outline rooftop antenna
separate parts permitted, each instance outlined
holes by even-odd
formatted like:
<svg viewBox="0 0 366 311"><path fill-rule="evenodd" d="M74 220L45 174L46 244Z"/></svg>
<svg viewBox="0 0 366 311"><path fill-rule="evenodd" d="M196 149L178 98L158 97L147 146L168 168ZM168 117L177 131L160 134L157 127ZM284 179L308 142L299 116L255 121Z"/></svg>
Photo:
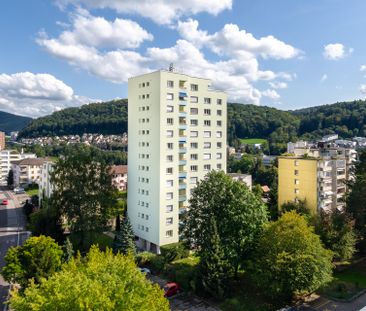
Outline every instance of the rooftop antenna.
<svg viewBox="0 0 366 311"><path fill-rule="evenodd" d="M169 68L169 72L173 72L174 70L174 64L172 63L170 63Z"/></svg>

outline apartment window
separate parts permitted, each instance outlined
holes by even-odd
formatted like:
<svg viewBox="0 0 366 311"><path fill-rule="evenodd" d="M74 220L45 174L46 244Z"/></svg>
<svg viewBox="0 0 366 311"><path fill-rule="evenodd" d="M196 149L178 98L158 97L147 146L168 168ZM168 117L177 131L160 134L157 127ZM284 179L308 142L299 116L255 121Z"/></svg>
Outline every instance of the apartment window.
<svg viewBox="0 0 366 311"><path fill-rule="evenodd" d="M166 194L166 199L168 200L172 200L173 198L173 192L169 192L167 193Z"/></svg>
<svg viewBox="0 0 366 311"><path fill-rule="evenodd" d="M166 225L172 225L173 223L173 217L170 217L166 218Z"/></svg>
<svg viewBox="0 0 366 311"><path fill-rule="evenodd" d="M173 112L174 111L174 107L169 105L167 107L167 112Z"/></svg>
<svg viewBox="0 0 366 311"><path fill-rule="evenodd" d="M222 159L222 153L216 153L216 159Z"/></svg>
<svg viewBox="0 0 366 311"><path fill-rule="evenodd" d="M299 161L297 160L295 160L294 163L295 166L298 166L299 165Z"/></svg>
<svg viewBox="0 0 366 311"><path fill-rule="evenodd" d="M217 121L217 126L220 127L222 126L222 121L220 120Z"/></svg>
<svg viewBox="0 0 366 311"><path fill-rule="evenodd" d="M190 157L191 160L198 160L198 154L191 154Z"/></svg>
<svg viewBox="0 0 366 311"><path fill-rule="evenodd" d="M167 205L166 208L166 212L169 213L173 211L173 205Z"/></svg>
<svg viewBox="0 0 366 311"><path fill-rule="evenodd" d="M169 137L173 137L173 130L167 130L166 132L166 136Z"/></svg>
<svg viewBox="0 0 366 311"><path fill-rule="evenodd" d="M299 180L297 179L295 179L294 182L295 185L299 185Z"/></svg>
<svg viewBox="0 0 366 311"><path fill-rule="evenodd" d="M174 94L172 93L167 93L167 95L166 99L169 100L173 100L174 98Z"/></svg>
<svg viewBox="0 0 366 311"><path fill-rule="evenodd" d="M167 149L173 149L173 143L167 143Z"/></svg>
<svg viewBox="0 0 366 311"><path fill-rule="evenodd" d="M166 232L166 237L173 237L173 230L169 230L167 231Z"/></svg>
<svg viewBox="0 0 366 311"><path fill-rule="evenodd" d="M211 121L209 120L204 120L204 126L211 126Z"/></svg>
<svg viewBox="0 0 366 311"><path fill-rule="evenodd" d="M217 110L217 115L220 116L222 115L222 110Z"/></svg>
<svg viewBox="0 0 366 311"><path fill-rule="evenodd" d="M204 171L208 171L211 170L211 165L207 164L205 165L204 166Z"/></svg>
<svg viewBox="0 0 366 311"><path fill-rule="evenodd" d="M222 105L222 99L217 99L217 105Z"/></svg>
<svg viewBox="0 0 366 311"><path fill-rule="evenodd" d="M198 131L190 131L190 137L198 137Z"/></svg>
<svg viewBox="0 0 366 311"><path fill-rule="evenodd" d="M297 194L299 194L299 189L294 189L294 193Z"/></svg>
<svg viewBox="0 0 366 311"><path fill-rule="evenodd" d="M196 84L191 84L191 91L198 91L198 85Z"/></svg>
<svg viewBox="0 0 366 311"><path fill-rule="evenodd" d="M294 175L297 176L299 175L299 171L298 170L294 170Z"/></svg>
<svg viewBox="0 0 366 311"><path fill-rule="evenodd" d="M167 162L172 162L173 160L173 155L168 155L167 158Z"/></svg>
<svg viewBox="0 0 366 311"><path fill-rule="evenodd" d="M217 142L217 148L222 148L222 143L221 142Z"/></svg>
<svg viewBox="0 0 366 311"><path fill-rule="evenodd" d="M211 115L211 110L209 109L204 109L204 115Z"/></svg>
<svg viewBox="0 0 366 311"><path fill-rule="evenodd" d="M222 132L221 131L217 131L216 133L216 137L219 138L223 137L222 136Z"/></svg>
<svg viewBox="0 0 366 311"><path fill-rule="evenodd" d="M167 83L167 87L169 88L173 88L174 86L174 81L168 80Z"/></svg>
<svg viewBox="0 0 366 311"><path fill-rule="evenodd" d="M147 226L145 229L146 232L149 232L149 228Z"/></svg>
<svg viewBox="0 0 366 311"><path fill-rule="evenodd" d="M150 96L150 94L148 94L147 93L146 98L149 98Z"/></svg>
<svg viewBox="0 0 366 311"><path fill-rule="evenodd" d="M167 118L167 124L169 125L173 125L173 118Z"/></svg>
<svg viewBox="0 0 366 311"><path fill-rule="evenodd" d="M167 168L166 171L167 174L173 174L173 168Z"/></svg>
<svg viewBox="0 0 366 311"><path fill-rule="evenodd" d="M211 148L211 142L204 142L204 149L208 149Z"/></svg>
<svg viewBox="0 0 366 311"><path fill-rule="evenodd" d="M190 168L192 172L194 172L198 171L198 166L196 165L191 165Z"/></svg>
<svg viewBox="0 0 366 311"><path fill-rule="evenodd" d="M211 98L204 98L204 104L211 104Z"/></svg>
<svg viewBox="0 0 366 311"><path fill-rule="evenodd" d="M222 164L220 163L221 164L217 164L217 169L220 170L222 169Z"/></svg>
<svg viewBox="0 0 366 311"><path fill-rule="evenodd" d="M196 119L191 119L190 121L190 125L193 126L198 126L198 120Z"/></svg>
<svg viewBox="0 0 366 311"><path fill-rule="evenodd" d="M211 132L209 131L204 131L204 133L203 137L206 138L210 138L211 136Z"/></svg>
<svg viewBox="0 0 366 311"><path fill-rule="evenodd" d="M193 115L197 115L198 113L198 108L190 108L190 114Z"/></svg>
<svg viewBox="0 0 366 311"><path fill-rule="evenodd" d="M190 184L197 184L198 178L199 177L191 177L190 180Z"/></svg>
<svg viewBox="0 0 366 311"><path fill-rule="evenodd" d="M190 102L193 103L198 103L198 97L196 96L191 96L190 98Z"/></svg>
<svg viewBox="0 0 366 311"><path fill-rule="evenodd" d="M211 154L209 153L204 153L203 155L203 159L206 160L212 159L211 158Z"/></svg>
<svg viewBox="0 0 366 311"><path fill-rule="evenodd" d="M170 188L168 187L173 187L173 180L167 180L166 185L166 187Z"/></svg>
<svg viewBox="0 0 366 311"><path fill-rule="evenodd" d="M196 143L191 143L190 145L191 149L197 149L198 147L198 143L194 142Z"/></svg>
<svg viewBox="0 0 366 311"><path fill-rule="evenodd" d="M146 86L148 87L150 85L149 82L146 82Z"/></svg>

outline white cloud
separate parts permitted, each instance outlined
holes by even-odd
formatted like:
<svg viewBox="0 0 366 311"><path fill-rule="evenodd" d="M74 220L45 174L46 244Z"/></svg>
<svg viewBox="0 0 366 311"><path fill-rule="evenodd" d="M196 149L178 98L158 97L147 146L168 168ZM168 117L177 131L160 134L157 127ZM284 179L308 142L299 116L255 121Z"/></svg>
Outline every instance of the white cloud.
<svg viewBox="0 0 366 311"><path fill-rule="evenodd" d="M62 81L49 74L36 74L28 72L21 72L9 75L7 74L0 74L0 110L20 115L35 117L48 114L61 109L72 106L77 106L89 102L89 98L78 96L74 94L73 89Z"/></svg>
<svg viewBox="0 0 366 311"><path fill-rule="evenodd" d="M273 100L277 100L280 99L280 95L274 90L268 89L264 91L263 90L262 95L269 98Z"/></svg>
<svg viewBox="0 0 366 311"><path fill-rule="evenodd" d="M320 82L325 82L328 78L327 74L325 74L321 77Z"/></svg>
<svg viewBox="0 0 366 311"><path fill-rule="evenodd" d="M366 65L361 65L360 70L362 72L366 72Z"/></svg>
<svg viewBox="0 0 366 311"><path fill-rule="evenodd" d="M361 93L366 95L366 84L364 84L360 86L360 91Z"/></svg>
<svg viewBox="0 0 366 311"><path fill-rule="evenodd" d="M349 48L348 51L344 45L340 43L337 43L333 44L329 44L325 46L324 47L323 55L326 59L333 60L338 60L344 58L349 55L354 51L353 48Z"/></svg>
<svg viewBox="0 0 366 311"><path fill-rule="evenodd" d="M270 82L269 85L274 89L286 89L288 86L286 82Z"/></svg>
<svg viewBox="0 0 366 311"><path fill-rule="evenodd" d="M89 9L97 8L102 9L108 8L116 11L119 13L139 15L150 19L159 24L169 24L183 16L188 16L197 14L202 12L206 12L213 15L217 15L221 12L232 8L232 0L187 0L183 1L161 0L99 0L58 0L56 1L60 6L64 6L68 4L83 5Z"/></svg>

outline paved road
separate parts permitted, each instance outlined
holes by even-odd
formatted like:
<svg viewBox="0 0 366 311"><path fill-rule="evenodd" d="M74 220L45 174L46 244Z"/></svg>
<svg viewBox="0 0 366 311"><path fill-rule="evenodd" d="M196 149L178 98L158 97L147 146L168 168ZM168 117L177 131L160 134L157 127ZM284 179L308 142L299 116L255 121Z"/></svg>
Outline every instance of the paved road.
<svg viewBox="0 0 366 311"><path fill-rule="evenodd" d="M21 203L24 199L24 196L15 196L12 192L2 191L0 189L0 202L4 199L8 199L9 203L7 206L0 205L0 270L4 265L4 257L9 247L23 244L29 235L29 232L24 231L24 227L26 223L21 207ZM9 287L7 283L3 279L0 274L0 302L1 310L5 310L4 307L4 302L6 301Z"/></svg>

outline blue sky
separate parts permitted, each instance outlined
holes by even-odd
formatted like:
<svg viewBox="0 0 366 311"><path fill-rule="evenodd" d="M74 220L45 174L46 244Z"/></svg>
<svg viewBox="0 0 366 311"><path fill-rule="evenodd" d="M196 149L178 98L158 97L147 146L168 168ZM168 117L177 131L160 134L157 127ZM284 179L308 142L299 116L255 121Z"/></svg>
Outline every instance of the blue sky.
<svg viewBox="0 0 366 311"><path fill-rule="evenodd" d="M173 61L176 69L189 74L212 78L214 87L228 92L230 101L273 106L280 109L293 109L366 97L366 43L364 32L366 28L366 0L308 0L304 1L280 0L190 0L183 1L163 0L56 0L52 1L36 0L4 0L1 5L0 16L0 110L34 117L48 114L53 111L94 101L127 97L127 79L131 76L166 67Z"/></svg>

